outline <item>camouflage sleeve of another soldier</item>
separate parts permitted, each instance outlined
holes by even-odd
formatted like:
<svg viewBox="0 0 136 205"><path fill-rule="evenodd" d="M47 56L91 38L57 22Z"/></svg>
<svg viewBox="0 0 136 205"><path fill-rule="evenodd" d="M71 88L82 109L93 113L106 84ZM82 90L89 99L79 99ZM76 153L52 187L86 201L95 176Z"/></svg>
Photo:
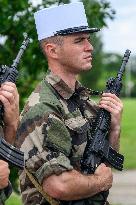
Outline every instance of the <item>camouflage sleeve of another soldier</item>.
<svg viewBox="0 0 136 205"><path fill-rule="evenodd" d="M61 103L46 84L44 79L40 84L30 96L27 102L21 115L21 121L17 133L16 146L20 148L20 150L24 152L25 156L26 164L25 162L26 168L37 180L40 185L42 185L42 181L46 178L53 174L58 175L65 171L72 170L73 168L68 157L70 153L71 149L71 139L70 134L65 126L61 111L62 107ZM26 174L24 170L20 172L20 186L22 194L23 203L26 204L32 203L41 204L44 200L41 194L37 191L33 184L29 179Z"/></svg>

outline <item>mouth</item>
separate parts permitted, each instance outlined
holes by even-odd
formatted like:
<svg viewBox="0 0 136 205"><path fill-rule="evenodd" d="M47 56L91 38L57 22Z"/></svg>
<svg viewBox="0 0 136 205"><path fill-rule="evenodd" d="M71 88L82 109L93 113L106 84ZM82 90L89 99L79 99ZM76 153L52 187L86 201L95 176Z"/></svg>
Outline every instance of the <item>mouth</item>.
<svg viewBox="0 0 136 205"><path fill-rule="evenodd" d="M83 59L92 60L92 56L90 55L86 57Z"/></svg>

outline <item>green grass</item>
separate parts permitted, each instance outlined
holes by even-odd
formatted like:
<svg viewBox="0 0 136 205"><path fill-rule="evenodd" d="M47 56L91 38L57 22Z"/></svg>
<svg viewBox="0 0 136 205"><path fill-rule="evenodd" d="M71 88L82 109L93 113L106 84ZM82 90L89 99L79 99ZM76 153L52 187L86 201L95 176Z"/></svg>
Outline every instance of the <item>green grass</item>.
<svg viewBox="0 0 136 205"><path fill-rule="evenodd" d="M136 168L136 99L125 99L123 100L124 106L124 108L122 122L121 142L121 152L124 154L125 158L124 168L127 169L132 169Z"/></svg>
<svg viewBox="0 0 136 205"><path fill-rule="evenodd" d="M10 198L6 201L5 205L23 205L21 202L20 196L13 194L12 194ZM114 203L114 205L115 205L115 204ZM117 204L116 203L116 205L117 205ZM119 204L118 203L118 205L119 205Z"/></svg>
<svg viewBox="0 0 136 205"><path fill-rule="evenodd" d="M14 194L12 194L10 198L6 201L5 205L23 205L21 202L20 196L18 196ZM115 204L114 203L114 205L115 205ZM116 205L117 205L117 204L116 203ZM119 205L119 204L118 203L118 205Z"/></svg>
<svg viewBox="0 0 136 205"><path fill-rule="evenodd" d="M22 205L22 204L20 196L13 193L10 198L6 201L5 205Z"/></svg>

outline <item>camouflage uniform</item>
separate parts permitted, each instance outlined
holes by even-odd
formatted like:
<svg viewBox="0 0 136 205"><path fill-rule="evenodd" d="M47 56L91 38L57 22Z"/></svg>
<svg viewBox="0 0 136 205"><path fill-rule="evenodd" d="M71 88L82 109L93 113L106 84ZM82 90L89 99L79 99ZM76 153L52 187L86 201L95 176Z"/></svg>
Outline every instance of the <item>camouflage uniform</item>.
<svg viewBox="0 0 136 205"><path fill-rule="evenodd" d="M25 106L21 116L21 122L19 128L17 132L17 146L21 148L21 151L25 151L26 166L30 173L32 173L40 184L41 184L44 178L48 177L53 174L58 175L65 171L75 169L80 171L80 160L83 154L87 139L87 136L90 135L90 126L92 121L96 115L98 109L97 105L93 102L89 100L89 95L86 89L81 86L79 82L76 82L76 87L75 92L70 89L58 76L54 76L51 72L46 77L38 86L35 90L30 96ZM20 184L22 195L23 203L26 205L39 205L47 204L46 200L42 196L36 189L26 175L25 171L22 171L20 175ZM101 196L96 198L98 201L101 200ZM100 202L96 202L95 205L100 205ZM90 203L88 203L92 205L94 203L91 203L92 197Z"/></svg>
<svg viewBox="0 0 136 205"><path fill-rule="evenodd" d="M7 200L8 199L12 192L12 187L10 183L10 181L8 185L5 189L0 190L0 205L3 205L6 199ZM0 128L0 136L3 137L4 137L3 130L1 126Z"/></svg>
<svg viewBox="0 0 136 205"><path fill-rule="evenodd" d="M9 184L5 189L0 190L0 205L4 205L4 202L8 199L12 192L12 187L10 183Z"/></svg>

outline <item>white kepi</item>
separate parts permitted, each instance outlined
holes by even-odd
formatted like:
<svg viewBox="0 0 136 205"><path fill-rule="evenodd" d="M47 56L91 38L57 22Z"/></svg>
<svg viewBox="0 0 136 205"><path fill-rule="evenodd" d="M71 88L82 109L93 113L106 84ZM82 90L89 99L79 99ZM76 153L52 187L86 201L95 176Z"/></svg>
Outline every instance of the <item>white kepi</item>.
<svg viewBox="0 0 136 205"><path fill-rule="evenodd" d="M99 31L101 29L95 28L89 28L88 25L86 16L84 6L82 2L75 2L77 3L73 3L65 4L53 7L47 8L42 9L34 13L35 22L38 36L38 40L41 40L52 36L61 35L66 35L74 33L85 32L89 32L91 33Z"/></svg>

